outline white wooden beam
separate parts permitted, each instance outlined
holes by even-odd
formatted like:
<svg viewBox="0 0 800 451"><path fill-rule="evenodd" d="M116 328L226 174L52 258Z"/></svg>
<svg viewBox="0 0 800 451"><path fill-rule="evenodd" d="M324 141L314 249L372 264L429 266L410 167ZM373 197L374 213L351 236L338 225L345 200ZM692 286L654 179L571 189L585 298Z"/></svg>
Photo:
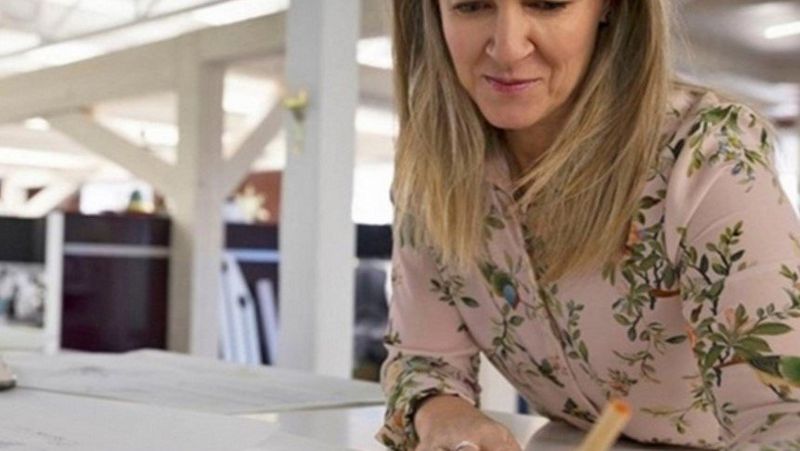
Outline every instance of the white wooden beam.
<svg viewBox="0 0 800 451"><path fill-rule="evenodd" d="M2 193L2 197L0 197L0 214L5 215L14 215L27 201L27 187L26 187L16 183L13 176L3 180Z"/></svg>
<svg viewBox="0 0 800 451"><path fill-rule="evenodd" d="M199 64L198 49L193 41L185 41L180 60L180 78L178 94L178 116L180 139L175 177L177 185L170 198L172 218L168 321L168 346L170 350L217 358L219 331L218 307L221 279L221 268L224 233L222 210L223 193L220 188L220 168L223 162L222 153L224 66L211 64Z"/></svg>
<svg viewBox="0 0 800 451"><path fill-rule="evenodd" d="M22 217L35 218L43 217L53 210L62 202L77 192L80 187L79 183L69 180L60 180L50 184L38 192L32 197L22 206L17 210L17 215Z"/></svg>
<svg viewBox="0 0 800 451"><path fill-rule="evenodd" d="M173 168L167 163L154 156L151 152L132 143L115 132L96 122L89 114L81 112L73 112L64 114L48 117L51 126L88 150L123 167L138 177L154 186L156 190L166 195L171 193L174 179Z"/></svg>
<svg viewBox="0 0 800 451"><path fill-rule="evenodd" d="M46 220L45 253L45 278L46 284L45 305L43 335L44 335L43 351L47 354L53 354L60 349L61 342L63 299L63 270L64 256L65 224L64 213L56 211L49 214Z"/></svg>
<svg viewBox="0 0 800 451"><path fill-rule="evenodd" d="M208 28L189 33L183 38L196 41L198 46L198 57L200 63L219 63L224 64L247 59L282 53L285 47L285 32L286 12L282 12L227 25Z"/></svg>
<svg viewBox="0 0 800 451"><path fill-rule="evenodd" d="M201 62L228 63L238 60L260 57L281 52L284 48L285 12L223 26L213 27L189 33L172 39L112 53L62 66L53 67L0 79L0 123L20 121L30 117L75 109L107 100L175 89L177 81L177 55L188 44L195 48L193 56Z"/></svg>
<svg viewBox="0 0 800 451"><path fill-rule="evenodd" d="M280 335L277 361L280 366L308 370L323 374L350 378L352 371L354 304L355 236L351 214L355 135L354 121L358 95L358 75L356 55L360 13L359 0L307 0L293 2L288 14L287 35L286 80L290 92L300 88L308 89L310 103L305 115L305 135L300 152L289 151L283 179L280 226L281 269L280 274ZM288 146L291 150L296 145L290 141ZM291 141L294 132L286 134Z"/></svg>
<svg viewBox="0 0 800 451"><path fill-rule="evenodd" d="M175 82L175 66L176 40L171 40L126 50L67 65L49 68L0 79L0 123L19 121L34 116L75 109L110 99L139 95L149 92L172 89Z"/></svg>
<svg viewBox="0 0 800 451"><path fill-rule="evenodd" d="M254 161L263 154L265 148L283 127L284 113L281 106L277 104L262 118L256 126L241 143L235 152L228 160L224 167L221 185L224 193L230 194L248 173Z"/></svg>

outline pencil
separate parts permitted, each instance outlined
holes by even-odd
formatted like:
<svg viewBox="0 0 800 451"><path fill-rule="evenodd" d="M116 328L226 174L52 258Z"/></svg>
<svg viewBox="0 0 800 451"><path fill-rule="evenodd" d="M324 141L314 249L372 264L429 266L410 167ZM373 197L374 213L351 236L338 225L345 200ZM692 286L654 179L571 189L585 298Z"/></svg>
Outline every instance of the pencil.
<svg viewBox="0 0 800 451"><path fill-rule="evenodd" d="M614 443L629 420L631 415L631 408L629 404L622 400L617 399L609 402L604 409L594 426L589 432L583 443L579 446L578 451L607 451Z"/></svg>

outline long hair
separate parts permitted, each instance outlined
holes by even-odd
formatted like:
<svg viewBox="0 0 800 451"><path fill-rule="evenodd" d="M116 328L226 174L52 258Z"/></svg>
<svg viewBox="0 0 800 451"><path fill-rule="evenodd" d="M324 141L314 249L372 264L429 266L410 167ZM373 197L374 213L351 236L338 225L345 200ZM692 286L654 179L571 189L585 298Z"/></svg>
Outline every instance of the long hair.
<svg viewBox="0 0 800 451"><path fill-rule="evenodd" d="M611 5L608 21L598 33L596 47L584 77L572 97L573 106L563 128L550 147L515 181L515 194L537 243L532 257L543 281L552 281L570 272L616 260L621 254L648 172L662 145L662 128L670 85L668 18L664 0L615 0ZM396 213L395 232L412 233L414 239L433 246L444 263L464 270L480 256L486 193L484 166L488 154L501 151L503 131L489 125L458 81L445 43L437 0L394 0L393 25L396 99L400 125L397 143L393 192Z"/></svg>

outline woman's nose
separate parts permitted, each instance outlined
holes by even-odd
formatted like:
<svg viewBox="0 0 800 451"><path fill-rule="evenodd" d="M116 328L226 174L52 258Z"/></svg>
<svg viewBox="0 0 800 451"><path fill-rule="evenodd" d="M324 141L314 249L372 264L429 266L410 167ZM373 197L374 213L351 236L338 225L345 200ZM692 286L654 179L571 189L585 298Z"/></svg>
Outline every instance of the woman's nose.
<svg viewBox="0 0 800 451"><path fill-rule="evenodd" d="M523 14L516 11L498 11L495 21L493 33L487 45L486 51L489 56L500 64L509 65L526 57L533 52L535 47L530 36L530 29Z"/></svg>

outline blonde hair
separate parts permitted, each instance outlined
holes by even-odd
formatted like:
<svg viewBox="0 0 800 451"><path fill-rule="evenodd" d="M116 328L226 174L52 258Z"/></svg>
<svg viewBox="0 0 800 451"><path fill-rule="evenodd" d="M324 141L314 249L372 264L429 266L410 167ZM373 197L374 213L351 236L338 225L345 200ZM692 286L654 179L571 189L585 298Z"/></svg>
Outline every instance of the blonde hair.
<svg viewBox="0 0 800 451"><path fill-rule="evenodd" d="M667 14L664 0L613 0L608 22L598 34L596 47L585 76L573 96L573 106L563 128L550 147L514 182L519 205L528 210L528 223L536 237L535 264L541 271L540 280L552 281L569 272L612 261L621 255L642 189L662 142L662 129L670 83L667 46L669 39ZM413 238L431 245L444 263L464 270L481 255L482 224L486 213L484 167L489 152L501 152L502 131L488 124L458 81L444 40L437 0L394 0L394 31L395 91L400 124L393 191L396 212L395 227L396 238L411 225Z"/></svg>

